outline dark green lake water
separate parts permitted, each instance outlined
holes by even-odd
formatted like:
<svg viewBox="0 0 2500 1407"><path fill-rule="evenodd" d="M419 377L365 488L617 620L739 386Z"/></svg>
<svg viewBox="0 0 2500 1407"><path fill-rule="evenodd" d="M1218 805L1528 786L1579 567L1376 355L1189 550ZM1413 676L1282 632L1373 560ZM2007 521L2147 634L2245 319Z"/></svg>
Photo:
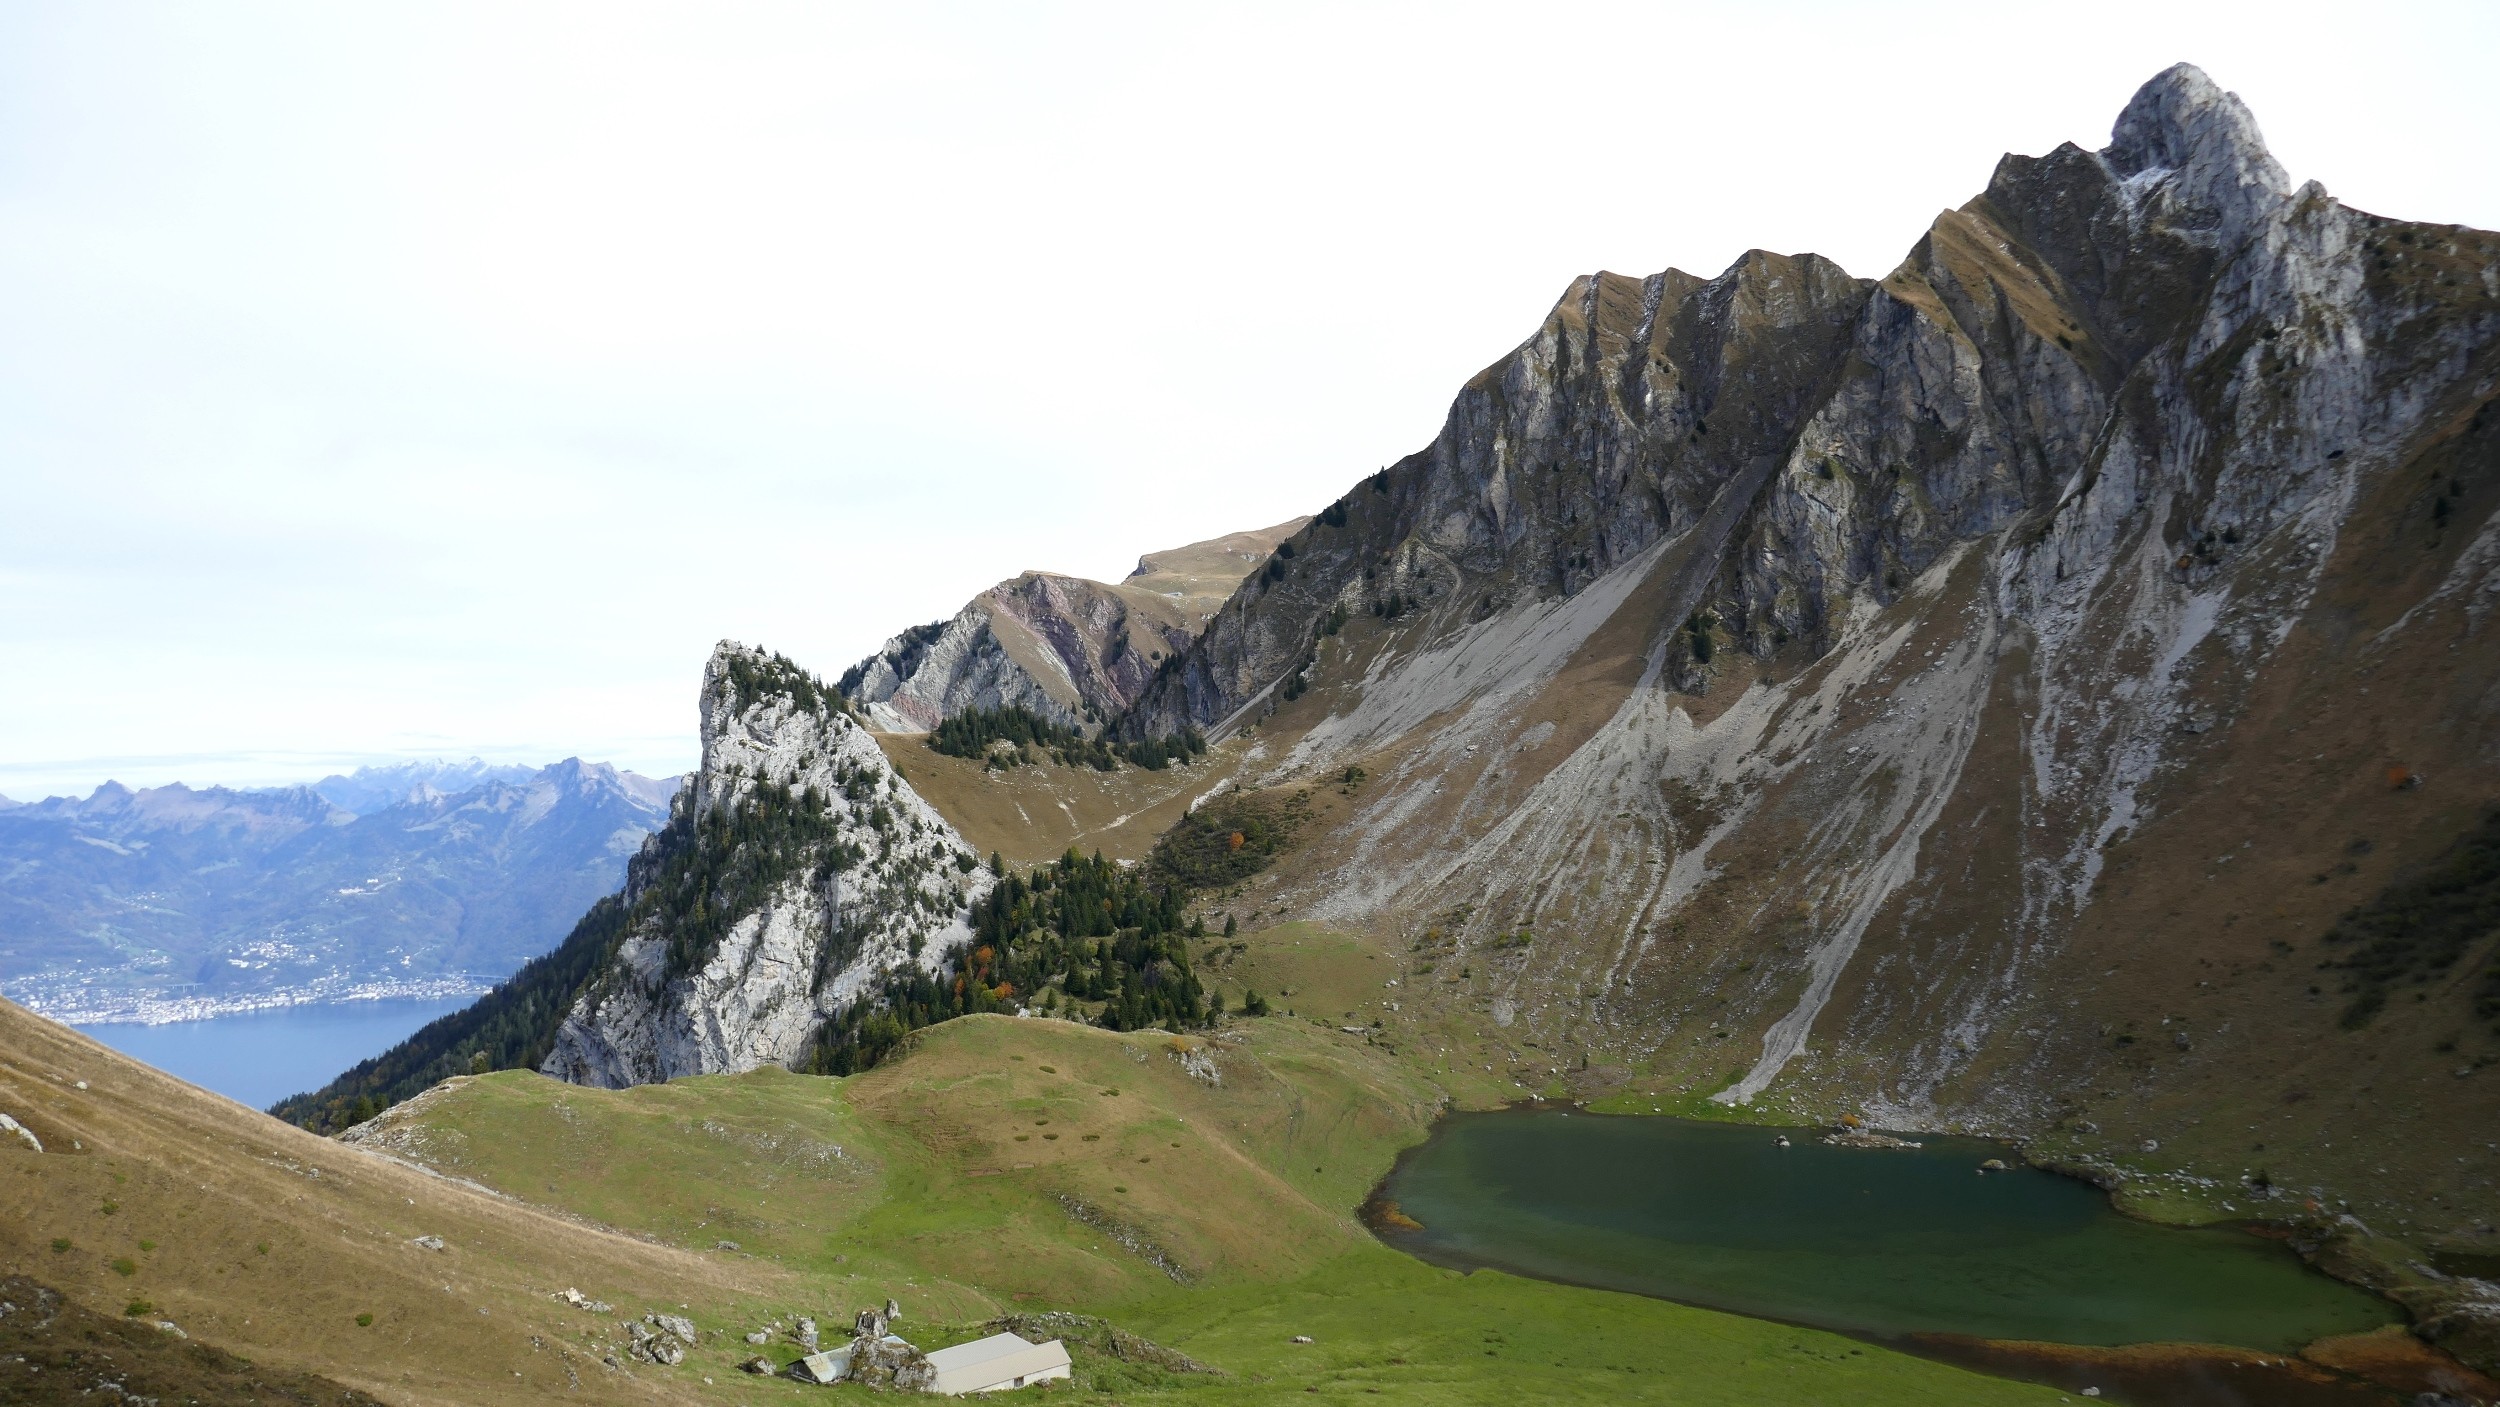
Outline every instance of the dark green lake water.
<svg viewBox="0 0 2500 1407"><path fill-rule="evenodd" d="M1813 1131L1787 1130L1795 1146L1776 1147L1773 1129L1648 1117L1613 1117L1546 1109L1451 1115L1390 1174L1382 1193L1424 1229L1389 1234L1390 1243L1441 1265L1485 1267L1868 1335L1935 1333L2093 1345L2191 1341L2287 1352L2324 1335L2367 1330L2400 1318L2394 1306L2307 1269L2284 1245L2237 1230L2163 1228L2122 1217L2090 1186L2032 1169L1979 1175L1978 1164L2005 1151L1981 1140L1927 1137L1918 1151L1825 1147Z"/></svg>

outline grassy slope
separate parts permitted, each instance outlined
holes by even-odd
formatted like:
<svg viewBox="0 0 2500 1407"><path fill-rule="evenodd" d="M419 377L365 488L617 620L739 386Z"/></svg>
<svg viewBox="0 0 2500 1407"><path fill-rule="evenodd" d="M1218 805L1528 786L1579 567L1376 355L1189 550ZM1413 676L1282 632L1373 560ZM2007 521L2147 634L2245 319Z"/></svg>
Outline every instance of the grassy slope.
<svg viewBox="0 0 2500 1407"><path fill-rule="evenodd" d="M2004 1402L2051 1400L2049 1394L1810 1332L1631 1297L1428 1267L1380 1246L1349 1215L1400 1147L1414 1141L1437 1108L1438 1090L1378 1045L1297 1019L1254 1022L1214 1045L1153 1034L1115 1035L1064 1023L981 1016L923 1031L909 1056L843 1083L768 1071L613 1093L569 1088L517 1073L466 1081L384 1121L402 1148L490 1184L603 1216L630 1230L691 1246L739 1240L735 1264L765 1263L797 1274L816 1297L811 1307L766 1295L733 1295L698 1308L699 1323L737 1330L799 1307L832 1318L893 1293L923 1347L964 1336L989 1313L1055 1307L1099 1313L1227 1370L1224 1379L1168 1378L1080 1364L1124 1397L1178 1394L1212 1403L1261 1400L1300 1386L1402 1400ZM751 1350L733 1337L697 1351L689 1366L761 1401L786 1389L731 1380L725 1370ZM1176 1056L1183 1046L1217 1061L1220 1088L1192 1079Z"/></svg>
<svg viewBox="0 0 2500 1407"><path fill-rule="evenodd" d="M1039 764L986 774L979 761L943 756L928 748L924 734L876 734L888 760L908 783L952 822L981 856L996 852L1021 865L1055 860L1071 846L1122 860L1142 859L1159 835L1184 814L1191 800L1215 787L1229 772L1241 749L1219 748L1197 764L1152 771L1127 765L1111 772Z"/></svg>

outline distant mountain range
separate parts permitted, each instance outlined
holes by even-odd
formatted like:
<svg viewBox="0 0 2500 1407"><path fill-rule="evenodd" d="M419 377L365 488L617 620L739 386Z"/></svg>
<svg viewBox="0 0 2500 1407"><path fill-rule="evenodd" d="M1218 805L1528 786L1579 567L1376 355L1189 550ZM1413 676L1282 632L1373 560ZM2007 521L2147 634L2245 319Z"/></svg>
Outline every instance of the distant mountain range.
<svg viewBox="0 0 2500 1407"><path fill-rule="evenodd" d="M582 910L621 884L627 859L664 820L677 784L574 759L537 769L471 761L368 768L305 786L251 790L175 785L135 791L110 782L89 796L0 805L0 991L65 1021L178 1019L311 1000L364 996L436 996L478 992L559 941Z"/></svg>
<svg viewBox="0 0 2500 1407"><path fill-rule="evenodd" d="M430 760L408 762L385 767L361 767L351 774L328 776L310 787L337 808L362 816L424 795L447 796L465 792L491 782L523 783L536 776L541 769L515 764L490 764L474 757L462 761Z"/></svg>

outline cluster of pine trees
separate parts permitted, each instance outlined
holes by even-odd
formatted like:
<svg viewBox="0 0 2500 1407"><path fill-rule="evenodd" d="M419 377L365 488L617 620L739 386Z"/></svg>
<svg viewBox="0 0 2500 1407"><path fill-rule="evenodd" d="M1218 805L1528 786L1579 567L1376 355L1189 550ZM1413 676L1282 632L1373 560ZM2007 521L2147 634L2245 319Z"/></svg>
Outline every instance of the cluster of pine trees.
<svg viewBox="0 0 2500 1407"><path fill-rule="evenodd" d="M840 839L841 814L813 784L796 792L784 783L760 782L733 804L713 807L681 833L675 825L662 834L657 871L641 890L636 910L650 915L668 940L666 971L670 978L701 967L739 917L760 906L787 877L809 867L817 884L864 861L860 847ZM876 777L862 769L846 768L838 775L844 790L855 802L872 796ZM887 829L891 815L880 806L871 810L871 823Z"/></svg>
<svg viewBox="0 0 2500 1407"><path fill-rule="evenodd" d="M2348 973L2343 992L2352 998L2341 1023L2352 1030L2367 1025L2385 1006L2392 991L2405 986L2421 987L2444 977L2480 942L2500 927L2500 808L2489 809L2429 868L2388 886L2376 899L2347 911L2324 937L2327 944L2354 950L2319 966ZM2477 1016L2500 1027L2500 951L2488 951L2473 1006Z"/></svg>
<svg viewBox="0 0 2500 1407"><path fill-rule="evenodd" d="M950 977L938 978L918 970L896 973L822 1028L807 1065L819 1073L846 1074L875 1064L912 1030L963 1015L1059 1001L1101 1003L1094 1023L1113 1030L1204 1025L1221 1010L1209 1002L1191 965L1187 940L1204 934L1202 924L1185 917L1182 887L1094 855L1088 859L1072 849L1057 861L1024 874L1005 873L970 913L973 936L949 954Z"/></svg>
<svg viewBox="0 0 2500 1407"><path fill-rule="evenodd" d="M787 657L774 652L758 659L741 653L730 656L722 683L735 708L741 711L764 699L776 695L787 699L796 707L813 712L851 712L847 698Z"/></svg>
<svg viewBox="0 0 2500 1407"><path fill-rule="evenodd" d="M1291 842L1310 814L1308 795L1300 790L1287 796L1236 791L1207 802L1182 817L1158 839L1143 868L1158 883L1180 891L1216 889L1235 884L1264 870Z"/></svg>
<svg viewBox="0 0 2500 1407"><path fill-rule="evenodd" d="M1089 766L1101 771L1115 770L1122 761L1152 771L1191 761L1206 753L1205 737L1194 729L1162 737L1124 743L1086 737L1075 729L1049 720L1017 704L998 709L970 709L948 717L929 735L928 746L943 755L986 759L990 767L1018 766L1012 756L992 756L995 743L1011 743L1019 756L1027 750L1043 751L1061 766Z"/></svg>

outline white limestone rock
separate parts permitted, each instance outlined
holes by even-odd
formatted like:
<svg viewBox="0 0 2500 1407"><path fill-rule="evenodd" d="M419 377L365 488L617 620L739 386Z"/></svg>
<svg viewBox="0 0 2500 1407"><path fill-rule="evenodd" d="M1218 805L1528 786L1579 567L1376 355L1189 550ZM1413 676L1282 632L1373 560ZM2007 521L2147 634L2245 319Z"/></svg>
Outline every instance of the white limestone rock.
<svg viewBox="0 0 2500 1407"><path fill-rule="evenodd" d="M684 970L671 971L671 940L684 937L665 920L645 915L625 935L610 966L586 989L558 1031L542 1072L569 1081L611 1088L792 1062L803 1055L821 1024L889 972L909 967L939 973L949 948L969 937L966 910L991 881L957 833L892 769L867 731L815 686L740 685L738 679L804 679L785 661L734 642L723 642L707 666L702 696L702 766L679 795L672 821L638 856L625 898L633 904L666 873L669 846L735 844L735 819L768 788L820 799L825 823L803 852L754 859L770 875L761 897Z"/></svg>

